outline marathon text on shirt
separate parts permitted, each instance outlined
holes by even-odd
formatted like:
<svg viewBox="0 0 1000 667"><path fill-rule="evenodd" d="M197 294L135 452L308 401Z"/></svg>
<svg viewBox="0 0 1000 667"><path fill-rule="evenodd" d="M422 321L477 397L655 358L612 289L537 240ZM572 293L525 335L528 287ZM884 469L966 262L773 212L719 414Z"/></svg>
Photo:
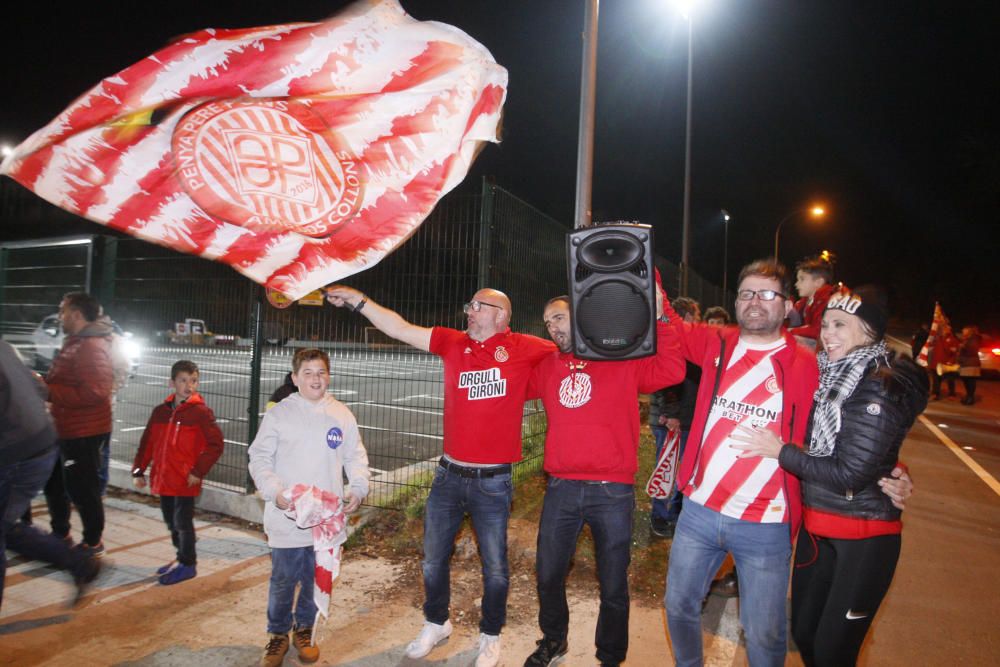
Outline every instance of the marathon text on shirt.
<svg viewBox="0 0 1000 667"><path fill-rule="evenodd" d="M744 417L748 416L770 422L775 422L778 418L778 411L773 409L739 401L728 400L721 396L716 396L713 402L713 410L717 409L722 409L722 417L728 419L735 421L741 421Z"/></svg>
<svg viewBox="0 0 1000 667"><path fill-rule="evenodd" d="M502 378L499 367L477 371L466 371L459 374L458 388L468 388L468 400L477 400L491 398L506 395L506 379Z"/></svg>

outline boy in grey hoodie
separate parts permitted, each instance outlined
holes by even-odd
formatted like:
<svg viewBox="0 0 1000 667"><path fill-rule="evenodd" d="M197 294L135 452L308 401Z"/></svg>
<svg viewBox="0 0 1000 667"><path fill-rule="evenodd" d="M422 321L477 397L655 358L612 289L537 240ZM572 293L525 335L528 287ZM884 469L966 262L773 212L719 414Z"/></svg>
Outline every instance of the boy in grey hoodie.
<svg viewBox="0 0 1000 667"><path fill-rule="evenodd" d="M294 355L292 379L299 390L266 412L259 431L249 449L249 470L258 490L265 500L264 527L271 548L272 568L269 590L267 631L270 635L260 665L278 667L289 649L288 631L293 629L293 641L302 662L315 662L319 657L319 648L312 645L312 633L317 614L313 593L315 562L314 540L311 529L299 527L285 512L290 506L286 491L299 484L317 487L340 497L345 514L355 512L368 493L370 476L367 454L359 434L356 420L348 408L327 393L330 380L329 355L317 349L304 349ZM296 585L301 587L295 604L293 625L293 603ZM345 490L343 480L345 472L350 486Z"/></svg>

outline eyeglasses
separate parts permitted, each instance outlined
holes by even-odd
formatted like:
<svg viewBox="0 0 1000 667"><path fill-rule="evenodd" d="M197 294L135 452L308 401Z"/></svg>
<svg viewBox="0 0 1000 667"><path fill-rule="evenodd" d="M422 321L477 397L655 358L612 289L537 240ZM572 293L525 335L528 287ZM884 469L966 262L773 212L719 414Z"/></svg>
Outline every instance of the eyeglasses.
<svg viewBox="0 0 1000 667"><path fill-rule="evenodd" d="M502 307L487 303L476 300L463 304L463 313L467 315L470 311L479 312L481 311L482 306L488 306L493 308L502 309Z"/></svg>
<svg viewBox="0 0 1000 667"><path fill-rule="evenodd" d="M757 290L745 289L737 291L737 299L741 301L751 301L755 296L762 301L773 301L776 297L780 297L783 299L787 299L786 295L774 290L766 289Z"/></svg>

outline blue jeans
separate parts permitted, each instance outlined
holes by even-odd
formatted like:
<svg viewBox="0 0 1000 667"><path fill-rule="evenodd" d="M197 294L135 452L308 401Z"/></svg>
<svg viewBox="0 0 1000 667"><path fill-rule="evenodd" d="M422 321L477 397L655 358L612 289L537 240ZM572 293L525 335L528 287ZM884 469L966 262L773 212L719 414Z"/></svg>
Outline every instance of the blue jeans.
<svg viewBox="0 0 1000 667"><path fill-rule="evenodd" d="M160 496L160 504L162 516L167 527L171 534L172 543L176 550L177 560L182 565L195 566L197 561L195 542L196 538L193 522L196 497L192 496Z"/></svg>
<svg viewBox="0 0 1000 667"><path fill-rule="evenodd" d="M31 502L40 492L53 471L59 456L59 449L54 445L42 454L30 459L9 465L0 466L0 603L2 603L4 574L6 566L5 549L9 548L27 558L47 562L61 569L69 570L74 576L83 574L87 557L84 552L72 549L60 538L41 531L33 526L18 522Z"/></svg>
<svg viewBox="0 0 1000 667"><path fill-rule="evenodd" d="M635 503L633 484L592 482L551 477L548 482L538 533L537 548L537 587L540 607L539 624L545 638L563 641L568 635L569 613L566 596L566 580L580 533L585 523L590 526L595 546L601 602L595 637L598 661L616 664L625 660L628 644L629 597L628 572L632 534L632 520Z"/></svg>
<svg viewBox="0 0 1000 667"><path fill-rule="evenodd" d="M651 513L653 517L676 523L682 508L683 495L677 487L675 481L671 495L665 499L652 499ZM654 463L658 462L669 430L664 426L650 426L651 430L654 436L656 456ZM681 430L678 451L678 464L682 458L687 438L689 432Z"/></svg>
<svg viewBox="0 0 1000 667"><path fill-rule="evenodd" d="M766 524L743 521L725 516L688 499L678 522L670 553L665 600L668 623L676 664L682 667L703 665L701 615L702 603L714 575L728 552L732 553L739 579L740 597L740 619L745 635L749 664L753 667L782 667L785 663L787 623L786 606L791 548L788 523Z"/></svg>
<svg viewBox="0 0 1000 667"><path fill-rule="evenodd" d="M422 565L425 593L424 614L427 621L442 625L449 616L450 592L450 563L456 535L466 513L470 515L479 546L483 579L482 616L479 626L482 633L498 636L506 620L506 607L509 584L509 569L507 553L507 529L513 490L510 472L487 478L465 477L438 466L425 509L424 524L424 558Z"/></svg>
<svg viewBox="0 0 1000 667"><path fill-rule="evenodd" d="M289 548L271 548L272 569L268 595L267 622L267 632L274 634L286 634L293 626L293 603L296 585L300 586L299 595L295 602L294 619L294 627L313 627L318 611L314 601L315 550L312 546Z"/></svg>

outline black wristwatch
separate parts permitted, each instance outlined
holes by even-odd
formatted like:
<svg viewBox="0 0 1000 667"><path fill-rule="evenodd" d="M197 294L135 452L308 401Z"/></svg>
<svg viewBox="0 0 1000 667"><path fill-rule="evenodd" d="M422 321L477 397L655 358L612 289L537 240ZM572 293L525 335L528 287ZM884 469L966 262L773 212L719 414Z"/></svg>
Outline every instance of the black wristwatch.
<svg viewBox="0 0 1000 667"><path fill-rule="evenodd" d="M363 296L361 300L353 307L353 312L357 312L361 311L367 302L367 298Z"/></svg>

